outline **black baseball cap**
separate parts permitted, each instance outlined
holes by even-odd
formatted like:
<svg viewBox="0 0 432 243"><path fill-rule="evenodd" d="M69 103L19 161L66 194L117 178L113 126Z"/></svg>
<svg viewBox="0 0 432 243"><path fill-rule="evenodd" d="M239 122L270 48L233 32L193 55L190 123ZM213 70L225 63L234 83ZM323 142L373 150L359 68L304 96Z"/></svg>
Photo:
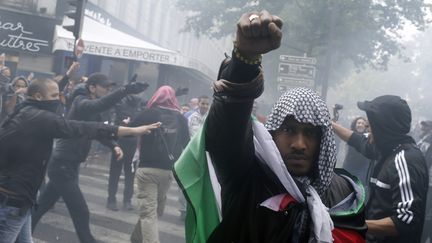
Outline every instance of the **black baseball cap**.
<svg viewBox="0 0 432 243"><path fill-rule="evenodd" d="M358 108L366 112L369 121L372 129L375 134L375 140L380 150L388 151L394 148L394 143L399 143L403 140L407 139L405 135L409 133L411 126L412 117L411 114L411 110L407 102L399 96L391 95L382 95L370 101L357 102Z"/></svg>
<svg viewBox="0 0 432 243"><path fill-rule="evenodd" d="M98 85L103 87L107 87L111 86L116 85L116 83L109 80L109 79L105 74L99 73L92 73L88 78L86 84L89 85Z"/></svg>
<svg viewBox="0 0 432 243"><path fill-rule="evenodd" d="M372 101L367 101L368 100L364 101L359 101L358 100L357 105L359 109L364 111L366 112L376 110L375 108L374 108L376 104L373 104Z"/></svg>
<svg viewBox="0 0 432 243"><path fill-rule="evenodd" d="M404 111L410 113L411 113L411 111L406 101L400 97L399 96L391 95L384 95L376 98L371 101L361 101L357 102L358 109L368 112L376 113L386 111Z"/></svg>

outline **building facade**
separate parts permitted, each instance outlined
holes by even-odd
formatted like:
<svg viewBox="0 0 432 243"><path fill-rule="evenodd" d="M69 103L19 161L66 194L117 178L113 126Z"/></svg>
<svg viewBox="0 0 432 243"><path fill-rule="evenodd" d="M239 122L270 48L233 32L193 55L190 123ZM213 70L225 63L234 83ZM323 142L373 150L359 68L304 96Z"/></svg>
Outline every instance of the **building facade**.
<svg viewBox="0 0 432 243"><path fill-rule="evenodd" d="M35 0L31 1L27 0L0 0L0 53L6 53L6 64L11 70L14 75L27 75L33 72L40 77L50 77L53 75L52 68L53 64L52 51L52 37L54 32L54 28L58 21L56 17L56 0Z"/></svg>
<svg viewBox="0 0 432 243"><path fill-rule="evenodd" d="M173 67L162 67L163 70L161 79L163 83L174 85L175 87L175 83L190 87L192 96L201 93L211 93L210 86L211 81L216 79L217 72L221 61L224 57L224 52L229 54L232 47L232 38L230 37L219 40L208 38L204 36L197 37L194 33L181 31L185 25L186 18L185 17L187 13L181 11L176 8L176 0L89 0L89 2L103 9L112 16L121 21L130 28L139 33L143 39L160 46L176 52L180 58L186 58L184 66L188 69L198 70L198 72L193 72ZM178 75L186 71L187 75ZM196 82L198 78L200 81Z"/></svg>
<svg viewBox="0 0 432 243"><path fill-rule="evenodd" d="M176 2L172 0L89 0L86 4L84 23L82 38L85 44L84 56L80 60L81 66L80 75L87 75L93 72L101 72L109 75L114 82L125 83L134 73L138 74L138 79L150 83L149 94L161 85L168 84L174 87L190 87L190 96L182 98L184 102L191 97L211 93L211 82L215 79L220 62L224 57L224 53L230 50L232 45L230 37L223 40L215 40L204 37L198 37L193 33L181 32L185 22L185 13L180 11L176 7ZM72 60L72 52L74 44L74 39L71 33L64 30L61 25L69 20L63 15L69 7L67 1L57 0L0 0L0 53L6 53L7 65L11 67L15 75L26 75L33 71L37 77L44 76L48 77L57 74L63 74Z"/></svg>

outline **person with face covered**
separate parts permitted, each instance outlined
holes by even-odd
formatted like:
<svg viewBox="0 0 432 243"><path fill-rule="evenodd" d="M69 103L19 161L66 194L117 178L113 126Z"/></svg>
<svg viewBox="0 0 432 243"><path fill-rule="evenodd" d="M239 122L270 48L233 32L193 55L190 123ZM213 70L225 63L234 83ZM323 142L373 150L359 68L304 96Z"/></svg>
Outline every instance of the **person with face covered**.
<svg viewBox="0 0 432 243"><path fill-rule="evenodd" d="M365 157L351 146L349 146L343 165L343 168L352 174L357 177L362 181L363 185L367 186L368 182L367 180L370 163L369 159ZM368 135L367 129L368 123L366 119L362 117L357 117L352 121L351 126L352 131L361 135L367 137Z"/></svg>
<svg viewBox="0 0 432 243"><path fill-rule="evenodd" d="M59 98L59 89L57 83L51 80L35 80L28 86L28 99L17 106L15 110L0 126L0 243L16 242L23 243L32 243L31 230L31 208L35 205L37 192L44 178L47 164L51 153L54 138L113 139L117 137L148 134L153 129L157 128L161 124L155 124L134 128L113 126L97 122L90 122L66 120L55 113L60 103ZM72 201L77 199L72 194L68 195Z"/></svg>
<svg viewBox="0 0 432 243"><path fill-rule="evenodd" d="M88 155L92 141L86 137L80 138L74 138L60 139L56 141L56 146L51 156L48 166L48 173L49 181L37 200L38 206L33 214L32 228L34 229L40 219L55 203L61 197L62 197L69 211L78 236L81 242L91 243L96 241L90 232L89 221L89 211L86 203L78 184L79 170L80 163L84 162ZM118 102L127 95L142 93L149 85L142 83L130 83L110 93L112 83L109 80L104 74L96 73L90 76L86 84L76 89L72 96L73 101L69 112L66 119L74 120L100 122L102 121L101 113L110 109ZM119 161L123 156L122 150L114 139L98 139L102 143L111 149Z"/></svg>
<svg viewBox="0 0 432 243"><path fill-rule="evenodd" d="M175 176L188 202L186 221L186 242L246 242L250 243L267 242L363 242L366 229L363 212L364 193L360 182L343 171L335 171L336 155L335 137L332 130L329 112L325 103L315 92L305 88L299 88L288 91L281 96L273 107L265 126L251 117L254 100L262 94L264 85L263 74L260 67L261 55L279 47L282 36L282 21L276 16L270 15L266 10L259 13L247 13L242 16L237 25L237 34L232 57L222 63L217 81L213 83L214 99L202 131L194 137L174 167Z"/></svg>
<svg viewBox="0 0 432 243"><path fill-rule="evenodd" d="M370 198L366 206L366 220L368 227L367 242L388 243L409 243L420 242L425 215L426 195L428 187L428 171L424 156L412 137L408 135L411 127L411 111L407 102L398 96L390 95L382 95L370 101L358 102L358 107L366 113L370 125L371 133L367 139L335 123L333 125L336 133L365 156L376 161L370 180L369 188L370 192Z"/></svg>

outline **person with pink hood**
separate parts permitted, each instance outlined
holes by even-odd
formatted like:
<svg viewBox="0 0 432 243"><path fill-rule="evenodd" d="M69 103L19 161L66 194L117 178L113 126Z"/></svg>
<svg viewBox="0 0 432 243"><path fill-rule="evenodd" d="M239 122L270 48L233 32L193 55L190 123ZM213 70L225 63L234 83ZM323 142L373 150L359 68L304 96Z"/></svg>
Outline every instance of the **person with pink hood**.
<svg viewBox="0 0 432 243"><path fill-rule="evenodd" d="M138 188L137 198L140 206L139 210L140 216L131 238L131 242L159 242L159 237L157 220L163 213L166 200L166 195L172 180L172 174L171 170L175 161L176 161L189 141L189 132L186 118L181 114L181 110L175 94L175 90L169 86L163 86L159 88L148 102L146 109L141 112L131 124L133 127L139 124L149 124L150 121L158 121L162 122L162 126L149 135L141 137L138 142L139 160L138 168L136 172L136 181Z"/></svg>

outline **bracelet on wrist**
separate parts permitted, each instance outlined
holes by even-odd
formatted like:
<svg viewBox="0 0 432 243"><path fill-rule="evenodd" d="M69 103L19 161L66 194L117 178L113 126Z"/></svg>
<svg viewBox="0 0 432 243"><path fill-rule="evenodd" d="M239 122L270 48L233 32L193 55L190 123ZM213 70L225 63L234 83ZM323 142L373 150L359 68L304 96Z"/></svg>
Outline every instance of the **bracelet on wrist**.
<svg viewBox="0 0 432 243"><path fill-rule="evenodd" d="M236 43L234 41L234 47L233 52L237 59L238 59L242 62L249 65L256 65L261 64L262 60L262 55L260 54L255 57L257 58L250 59L252 58L247 58L242 55L237 47Z"/></svg>

